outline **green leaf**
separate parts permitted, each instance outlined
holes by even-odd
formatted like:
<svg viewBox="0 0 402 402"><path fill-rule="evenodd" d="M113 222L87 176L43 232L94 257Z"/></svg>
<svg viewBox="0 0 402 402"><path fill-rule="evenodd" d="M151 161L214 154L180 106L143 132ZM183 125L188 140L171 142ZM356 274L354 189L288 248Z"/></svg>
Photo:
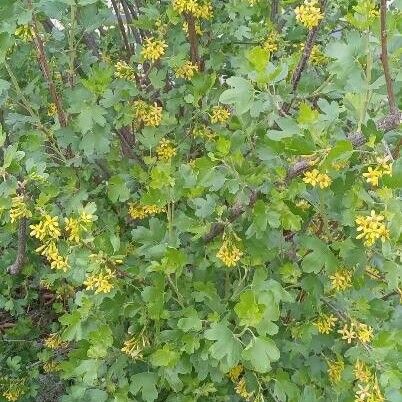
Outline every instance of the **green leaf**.
<svg viewBox="0 0 402 402"><path fill-rule="evenodd" d="M256 70L257 71L263 71L266 67L269 60L269 52L263 48L259 46L256 46L251 49L247 54L247 58Z"/></svg>
<svg viewBox="0 0 402 402"><path fill-rule="evenodd" d="M145 372L143 373L139 373L132 376L130 380L130 392L134 395L141 391L142 398L147 402L152 402L156 400L158 396L158 392L156 387L157 381L157 376L153 373Z"/></svg>
<svg viewBox="0 0 402 402"><path fill-rule="evenodd" d="M242 353L242 358L250 363L253 369L261 373L265 373L271 370L271 364L269 363L279 360L280 356L280 352L275 343L275 342L268 338L260 336L252 339L250 343L244 350Z"/></svg>
<svg viewBox="0 0 402 402"><path fill-rule="evenodd" d="M95 330L89 333L88 339L91 345L87 353L88 357L95 358L104 358L107 354L108 348L112 345L113 341L112 331L108 325L104 324Z"/></svg>
<svg viewBox="0 0 402 402"><path fill-rule="evenodd" d="M251 83L247 80L241 77L229 77L226 81L232 88L224 91L219 98L220 102L224 104L232 105L236 108L236 113L240 115L246 113L250 108L254 95L254 89Z"/></svg>
<svg viewBox="0 0 402 402"><path fill-rule="evenodd" d="M80 112L77 118L77 125L82 134L85 134L93 128L95 124L97 124L103 127L106 123L106 120L104 116L107 113L105 109L100 106L95 104L96 105L86 105L82 107Z"/></svg>
<svg viewBox="0 0 402 402"><path fill-rule="evenodd" d="M130 191L127 185L126 180L121 176L117 175L110 178L108 184L108 196L110 200L114 203L118 201L123 202L127 201L130 197Z"/></svg>
<svg viewBox="0 0 402 402"><path fill-rule="evenodd" d="M226 371L235 366L239 361L242 349L240 341L237 339L227 326L227 323L223 322L213 323L210 329L205 331L205 337L206 339L215 341L209 349L212 357L219 361L224 371Z"/></svg>
<svg viewBox="0 0 402 402"><path fill-rule="evenodd" d="M150 357L150 360L151 364L157 367L172 367L176 363L180 356L177 351L175 351L171 350L169 345L165 345L160 349L156 350Z"/></svg>
<svg viewBox="0 0 402 402"><path fill-rule="evenodd" d="M261 320L263 316L264 312L264 305L257 303L256 296L253 291L244 291L240 296L240 301L235 305L234 309L236 313L239 318L241 325L250 326L256 326Z"/></svg>
<svg viewBox="0 0 402 402"><path fill-rule="evenodd" d="M308 103L305 102L300 104L297 120L299 124L309 125L314 123L318 120L319 112L313 109Z"/></svg>
<svg viewBox="0 0 402 402"><path fill-rule="evenodd" d="M301 245L305 248L312 251L307 254L303 259L302 264L302 269L304 272L311 273L311 272L318 273L325 266L329 271L333 270L340 265L337 259L326 244L322 241L315 237L309 237L305 236L300 239Z"/></svg>

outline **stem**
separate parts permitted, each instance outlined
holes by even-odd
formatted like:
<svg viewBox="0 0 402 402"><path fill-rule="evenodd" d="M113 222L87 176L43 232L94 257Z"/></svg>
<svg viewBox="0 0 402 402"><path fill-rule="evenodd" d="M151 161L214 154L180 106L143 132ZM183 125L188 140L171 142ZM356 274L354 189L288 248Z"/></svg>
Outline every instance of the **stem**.
<svg viewBox="0 0 402 402"><path fill-rule="evenodd" d="M27 229L27 219L24 217L19 220L18 233L18 240L17 253L16 258L13 264L12 264L7 268L7 272L12 275L17 275L20 273L25 261L26 253Z"/></svg>
<svg viewBox="0 0 402 402"><path fill-rule="evenodd" d="M190 14L186 14L185 17L186 21L188 25L188 35L190 46L190 54L191 62L199 66L199 69L202 70L201 62L199 57L198 48L198 42L197 35L195 27L195 21L194 17Z"/></svg>
<svg viewBox="0 0 402 402"><path fill-rule="evenodd" d="M75 46L74 41L76 25L76 18L77 6L73 3L70 8L71 16L71 28L69 31L69 78L68 76L70 87L73 87L75 83L75 73L74 62L76 54L75 51Z"/></svg>
<svg viewBox="0 0 402 402"><path fill-rule="evenodd" d="M397 110L392 80L390 73L388 57L387 42L387 29L386 22L387 4L387 0L381 0L380 9L381 36L381 54L380 58L382 63L384 74L386 82L388 101L390 112L393 113Z"/></svg>

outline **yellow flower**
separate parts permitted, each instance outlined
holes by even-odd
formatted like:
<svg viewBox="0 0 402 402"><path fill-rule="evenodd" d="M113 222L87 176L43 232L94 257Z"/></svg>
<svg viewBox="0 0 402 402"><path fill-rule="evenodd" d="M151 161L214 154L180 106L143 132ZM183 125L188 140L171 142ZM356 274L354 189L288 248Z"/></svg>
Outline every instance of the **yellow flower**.
<svg viewBox="0 0 402 402"><path fill-rule="evenodd" d="M68 261L68 257L62 257L59 253L59 251L54 241L50 240L44 244L38 247L35 251L46 257L51 266L52 269L62 270L66 273L68 266L69 268Z"/></svg>
<svg viewBox="0 0 402 402"><path fill-rule="evenodd" d="M367 400L371 395L371 388L370 384L358 384L358 389L355 394L355 401L362 402Z"/></svg>
<svg viewBox="0 0 402 402"><path fill-rule="evenodd" d="M328 58L324 55L320 49L319 45L314 44L312 48L309 60L313 65L320 65L324 64L328 62ZM304 42L300 46L300 50L303 51L305 46Z"/></svg>
<svg viewBox="0 0 402 402"><path fill-rule="evenodd" d="M45 373L50 373L58 371L60 368L60 366L57 361L51 360L47 362L44 362L43 365L43 369Z"/></svg>
<svg viewBox="0 0 402 402"><path fill-rule="evenodd" d="M201 36L203 33L201 26L198 22L195 22L195 31L197 35ZM186 34L187 37L188 35L188 23L185 21L183 24L182 28L183 30Z"/></svg>
<svg viewBox="0 0 402 402"><path fill-rule="evenodd" d="M131 81L135 79L135 73L134 68L130 66L127 62L123 61L118 61L115 65L115 72L114 74L116 78L124 79L127 80Z"/></svg>
<svg viewBox="0 0 402 402"><path fill-rule="evenodd" d="M354 370L353 371L355 378L361 382L366 383L370 382L372 378L372 375L369 369L364 363L359 360L357 360L354 366Z"/></svg>
<svg viewBox="0 0 402 402"><path fill-rule="evenodd" d="M161 207L158 207L158 206L154 204L142 206L137 203L133 203L129 204L129 214L132 219L143 219L147 217L148 216L152 216L159 213L164 212L165 212L165 208Z"/></svg>
<svg viewBox="0 0 402 402"><path fill-rule="evenodd" d="M355 222L357 226L357 231L362 233L357 235L356 239L363 239L366 246L373 246L377 239L381 239L383 242L389 238L389 232L384 222L384 215L378 214L372 209L370 216L357 216Z"/></svg>
<svg viewBox="0 0 402 402"><path fill-rule="evenodd" d="M382 157L377 157L376 160L378 164L378 166L377 168L381 171L382 175L387 175L392 176L392 163L389 163L390 158L389 156L386 156Z"/></svg>
<svg viewBox="0 0 402 402"><path fill-rule="evenodd" d="M162 115L163 111L162 108L155 103L151 105L142 100L137 100L133 102L134 110L134 116L137 120L137 123L143 124L150 127L155 127L159 126L162 120Z"/></svg>
<svg viewBox="0 0 402 402"><path fill-rule="evenodd" d="M353 323L351 323L349 328L348 324L345 324L342 330L338 330L337 332L342 335L342 339L347 341L348 345L349 344L353 341L352 340L356 338L356 332L354 331L354 327Z"/></svg>
<svg viewBox="0 0 402 402"><path fill-rule="evenodd" d="M224 240L216 256L228 267L234 267L240 259L242 257L243 253L233 242L228 240Z"/></svg>
<svg viewBox="0 0 402 402"><path fill-rule="evenodd" d="M171 140L164 138L162 138L158 145L156 149L156 153L159 160L168 161L175 156L177 152L176 147L173 146Z"/></svg>
<svg viewBox="0 0 402 402"><path fill-rule="evenodd" d="M366 179L367 183L371 184L374 186L378 186L379 184L379 178L383 177L382 176L382 172L377 168L373 169L374 168L370 167L369 166L368 171L369 172L363 173L363 175Z"/></svg>
<svg viewBox="0 0 402 402"><path fill-rule="evenodd" d="M331 186L330 185L332 181L330 177L327 174L318 172L318 169L313 169L312 171L308 171L304 173L303 181L307 184L311 184L314 187L318 186L322 189L327 188L325 187Z"/></svg>
<svg viewBox="0 0 402 402"><path fill-rule="evenodd" d="M321 314L317 319L314 324L317 328L318 332L324 334L328 334L333 330L338 319L333 315L332 314L326 315L328 314Z"/></svg>
<svg viewBox="0 0 402 402"><path fill-rule="evenodd" d="M1 393L2 395L7 401L12 402L18 401L24 394L25 392L24 387L25 389L25 379L9 378L7 377L2 379L2 389Z"/></svg>
<svg viewBox="0 0 402 402"><path fill-rule="evenodd" d="M87 290L95 290L95 294L102 293L109 293L114 287L114 281L116 277L115 273L111 269L107 268L102 272L89 275L83 283Z"/></svg>
<svg viewBox="0 0 402 402"><path fill-rule="evenodd" d="M173 9L180 14L186 13L190 13L196 18L204 19L208 20L212 18L213 14L213 10L212 5L210 1L192 0L173 0L172 3Z"/></svg>
<svg viewBox="0 0 402 402"><path fill-rule="evenodd" d="M133 359L141 359L142 357L142 352L144 348L149 346L149 340L143 335L139 337L133 337L125 341L121 350L123 352Z"/></svg>
<svg viewBox="0 0 402 402"><path fill-rule="evenodd" d="M20 195L17 195L12 198L11 204L10 215L10 219L12 223L22 218L30 218L32 215L25 202L24 196Z"/></svg>
<svg viewBox="0 0 402 402"><path fill-rule="evenodd" d="M339 360L331 360L327 361L328 367L327 372L331 382L335 384L339 382L340 382L344 368L344 363L343 361L338 359Z"/></svg>
<svg viewBox="0 0 402 402"><path fill-rule="evenodd" d="M156 39L152 37L151 38L147 38L145 39L145 43L141 51L141 55L144 60L150 60L148 61L154 62L161 58L165 53L165 49L167 48L167 43L163 40Z"/></svg>
<svg viewBox="0 0 402 402"><path fill-rule="evenodd" d="M32 27L28 25L21 25L15 30L14 35L20 39L24 42L26 42L31 41L34 37L34 31Z"/></svg>
<svg viewBox="0 0 402 402"><path fill-rule="evenodd" d="M268 36L266 40L264 41L263 46L264 49L269 52L272 53L278 50L279 44L279 35L277 31L272 31Z"/></svg>
<svg viewBox="0 0 402 402"><path fill-rule="evenodd" d="M331 289L335 290L336 291L342 291L352 286L352 273L345 269L344 269L336 271L333 275L330 276L331 284Z"/></svg>
<svg viewBox="0 0 402 402"><path fill-rule="evenodd" d="M250 401L253 394L253 392L251 392L251 393L247 391L246 384L244 377L243 377L236 383L235 388L235 392L241 397L247 401Z"/></svg>
<svg viewBox="0 0 402 402"><path fill-rule="evenodd" d="M44 341L44 346L50 349L57 350L55 349L65 348L68 344L67 342L63 341L62 340L59 334L55 333L51 333Z"/></svg>
<svg viewBox="0 0 402 402"><path fill-rule="evenodd" d="M365 271L366 273L371 279L376 280L382 279L381 276L380 272L378 269L369 266L365 268Z"/></svg>
<svg viewBox="0 0 402 402"><path fill-rule="evenodd" d="M373 334L373 329L372 327L365 324L359 323L356 326L357 337L359 341L363 343L367 343L371 341L374 335Z"/></svg>
<svg viewBox="0 0 402 402"><path fill-rule="evenodd" d="M57 116L57 108L55 103L49 103L47 109L47 114L50 118L51 117Z"/></svg>
<svg viewBox="0 0 402 402"><path fill-rule="evenodd" d="M224 107L218 106L214 106L211 113L210 117L211 119L211 123L224 123L229 119L230 115L230 113L228 109Z"/></svg>
<svg viewBox="0 0 402 402"><path fill-rule="evenodd" d="M56 217L52 217L51 215L45 214L39 223L35 225L30 225L31 230L30 235L40 240L44 240L46 237L50 237L52 239L58 239L61 234L59 227L58 218Z"/></svg>
<svg viewBox="0 0 402 402"><path fill-rule="evenodd" d="M240 364L236 366L232 368L231 368L227 375L232 382L236 382L243 372L244 371L244 367Z"/></svg>
<svg viewBox="0 0 402 402"><path fill-rule="evenodd" d="M318 0L305 0L303 5L299 6L295 9L296 19L303 25L309 29L316 27L323 18L323 14L320 9L318 2Z"/></svg>
<svg viewBox="0 0 402 402"><path fill-rule="evenodd" d="M182 78L188 80L190 80L198 70L198 66L190 61L186 61L182 66L176 68L175 70L175 74L178 78Z"/></svg>

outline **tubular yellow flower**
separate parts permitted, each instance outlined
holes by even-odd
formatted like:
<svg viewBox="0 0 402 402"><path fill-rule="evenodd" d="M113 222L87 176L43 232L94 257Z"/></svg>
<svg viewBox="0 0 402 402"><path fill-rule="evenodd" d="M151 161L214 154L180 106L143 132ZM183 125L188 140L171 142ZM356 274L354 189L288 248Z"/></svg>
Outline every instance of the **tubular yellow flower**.
<svg viewBox="0 0 402 402"><path fill-rule="evenodd" d="M331 360L327 361L328 367L327 372L331 382L334 384L340 382L344 368L344 363L343 361L338 359L339 360Z"/></svg>
<svg viewBox="0 0 402 402"><path fill-rule="evenodd" d="M349 271L345 269L342 269L337 271L332 275L330 276L331 284L331 289L337 291L343 291L352 286L352 272Z"/></svg>
<svg viewBox="0 0 402 402"><path fill-rule="evenodd" d="M133 337L125 341L121 350L123 352L133 359L135 360L137 359L141 359L142 357L142 353L144 349L145 348L149 346L149 342L148 338L143 335L137 337Z"/></svg>
<svg viewBox="0 0 402 402"><path fill-rule="evenodd" d="M338 333L342 335L342 339L347 341L348 345L349 344L351 343L353 339L355 339L357 335L354 329L354 325L355 324L351 323L349 328L348 324L345 324L343 328L343 329L337 331Z"/></svg>
<svg viewBox="0 0 402 402"><path fill-rule="evenodd" d="M176 68L175 70L175 74L178 78L182 78L187 80L191 80L191 79L198 70L198 66L190 61L186 61L182 66Z"/></svg>
<svg viewBox="0 0 402 402"><path fill-rule="evenodd" d="M227 375L232 382L236 382L238 379L242 374L244 370L244 369L243 365L240 364L236 366L232 368L231 368Z"/></svg>
<svg viewBox="0 0 402 402"><path fill-rule="evenodd" d="M250 401L253 395L253 392L251 392L251 393L247 391L246 384L244 377L243 377L236 383L235 388L235 392L241 397L247 401Z"/></svg>
<svg viewBox="0 0 402 402"><path fill-rule="evenodd" d="M60 367L59 363L53 360L49 360L51 361L44 362L43 365L43 369L45 373L49 373L56 372L60 369Z"/></svg>
<svg viewBox="0 0 402 402"><path fill-rule="evenodd" d="M371 341L374 335L373 334L373 328L365 324L359 323L356 326L357 337L359 341L363 343L367 343Z"/></svg>
<svg viewBox="0 0 402 402"><path fill-rule="evenodd" d="M59 228L58 217L52 217L51 215L45 214L39 223L35 225L30 225L31 230L30 235L40 240L44 240L46 237L50 237L52 239L57 239L60 237L61 233Z"/></svg>
<svg viewBox="0 0 402 402"><path fill-rule="evenodd" d="M203 125L195 127L192 131L192 135L195 137L198 137L207 140L212 140L216 135L210 128L204 125Z"/></svg>
<svg viewBox="0 0 402 402"><path fill-rule="evenodd" d="M159 126L162 120L162 115L163 111L162 108L155 103L151 105L142 100L137 100L133 102L134 110L134 116L137 120L138 123L143 124L150 127L155 127Z"/></svg>
<svg viewBox="0 0 402 402"><path fill-rule="evenodd" d="M324 334L329 334L333 330L338 319L333 315L332 314L326 315L328 314L321 314L314 323L313 325L317 328L318 332Z"/></svg>
<svg viewBox="0 0 402 402"><path fill-rule="evenodd" d="M22 218L30 218L32 215L25 202L24 196L20 195L17 195L12 198L12 202L10 212L10 219L12 223Z"/></svg>
<svg viewBox="0 0 402 402"><path fill-rule="evenodd" d="M208 20L212 18L213 14L213 10L212 5L210 1L192 0L173 0L172 3L173 9L180 14L187 13L192 14L195 18L204 19Z"/></svg>
<svg viewBox="0 0 402 402"><path fill-rule="evenodd" d="M262 45L265 50L271 53L272 53L278 50L279 44L279 35L277 31L272 31Z"/></svg>
<svg viewBox="0 0 402 402"><path fill-rule="evenodd" d="M373 246L377 239L381 239L383 242L389 238L389 231L386 227L384 220L384 215L378 214L373 210L372 210L369 216L357 216L355 222L357 226L357 231L362 233L357 235L356 239L363 239L366 246Z"/></svg>
<svg viewBox="0 0 402 402"><path fill-rule="evenodd" d="M25 389L25 379L11 378L5 377L7 378L2 379L2 389L1 394L7 401L12 402L18 401L24 394L25 392L24 387Z"/></svg>
<svg viewBox="0 0 402 402"><path fill-rule="evenodd" d="M133 203L129 204L129 214L132 219L143 219L147 217L148 216L152 216L159 213L164 212L167 210L163 207L158 207L158 206L154 204L141 206L140 204L136 203Z"/></svg>
<svg viewBox="0 0 402 402"><path fill-rule="evenodd" d="M89 275L83 283L87 290L94 290L95 294L102 293L109 293L114 287L114 281L116 277L115 273L111 269L107 268L102 272Z"/></svg>
<svg viewBox="0 0 402 402"><path fill-rule="evenodd" d="M134 68L130 66L127 62L123 61L118 61L115 65L115 72L114 74L116 78L124 79L127 80L131 81L135 79L135 73Z"/></svg>
<svg viewBox="0 0 402 402"><path fill-rule="evenodd" d="M379 180L382 176L382 172L377 168L373 169L372 167L368 167L368 172L364 173L363 174L363 175L366 179L367 183L371 184L374 186L378 186L379 184Z"/></svg>
<svg viewBox="0 0 402 402"><path fill-rule="evenodd" d="M203 33L201 26L199 22L195 22L195 31L197 35L201 36ZM186 35L187 37L188 35L188 24L185 20L185 22L183 22L182 28Z"/></svg>
<svg viewBox="0 0 402 402"><path fill-rule="evenodd" d="M48 106L47 110L47 114L49 117L53 117L57 116L57 108L55 103L49 103Z"/></svg>
<svg viewBox="0 0 402 402"><path fill-rule="evenodd" d="M228 267L234 267L243 255L243 252L232 242L228 240L224 240L216 256Z"/></svg>
<svg viewBox="0 0 402 402"><path fill-rule="evenodd" d="M331 178L326 174L324 173L320 173L318 169L313 169L312 171L308 171L304 173L303 181L307 184L311 184L314 187L318 186L322 189L323 189L330 186L332 182Z"/></svg>
<svg viewBox="0 0 402 402"><path fill-rule="evenodd" d="M369 369L364 363L359 360L357 360L354 366L354 370L353 371L355 378L361 382L366 383L370 382L372 378L372 375Z"/></svg>
<svg viewBox="0 0 402 402"><path fill-rule="evenodd" d="M24 42L26 42L31 41L34 37L34 31L32 27L28 25L21 25L15 30L14 35L20 39Z"/></svg>
<svg viewBox="0 0 402 402"><path fill-rule="evenodd" d="M295 8L296 20L309 29L316 27L322 19L323 15L321 11L317 0L305 0L303 4Z"/></svg>
<svg viewBox="0 0 402 402"><path fill-rule="evenodd" d="M229 119L230 115L230 113L228 109L224 107L220 106L214 106L211 113L210 117L211 119L211 123L224 123Z"/></svg>
<svg viewBox="0 0 402 402"><path fill-rule="evenodd" d="M150 38L146 38L141 53L142 58L149 61L154 62L161 58L165 53L165 49L167 48L167 45L165 41L160 39L156 39L152 37Z"/></svg>
<svg viewBox="0 0 402 402"><path fill-rule="evenodd" d="M56 333L51 333L44 341L44 346L50 349L56 350L57 349L64 348L69 344L66 342L61 340L60 335Z"/></svg>
<svg viewBox="0 0 402 402"><path fill-rule="evenodd" d="M376 159L378 166L377 168L381 171L382 175L387 175L392 176L392 163L388 162L390 161L390 157L389 156L386 156L382 157L377 157Z"/></svg>
<svg viewBox="0 0 402 402"><path fill-rule="evenodd" d="M162 138L158 145L156 149L157 158L164 161L168 161L176 155L177 151L177 149L172 145L172 141L168 139L164 138Z"/></svg>
<svg viewBox="0 0 402 402"><path fill-rule="evenodd" d="M322 65L328 62L328 58L324 55L320 49L319 45L313 45L310 56L309 61L312 65ZM300 46L300 50L303 51L305 46L304 42Z"/></svg>

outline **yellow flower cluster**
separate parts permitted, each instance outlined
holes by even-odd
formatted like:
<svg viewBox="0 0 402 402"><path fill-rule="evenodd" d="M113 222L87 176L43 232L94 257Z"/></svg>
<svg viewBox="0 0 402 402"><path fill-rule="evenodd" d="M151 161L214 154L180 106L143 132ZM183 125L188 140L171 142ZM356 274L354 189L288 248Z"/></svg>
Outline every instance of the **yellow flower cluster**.
<svg viewBox="0 0 402 402"><path fill-rule="evenodd" d="M328 367L327 371L330 381L334 384L338 383L341 379L344 368L344 363L342 360L338 359L336 360L331 360L327 361Z"/></svg>
<svg viewBox="0 0 402 402"><path fill-rule="evenodd" d="M195 22L195 31L197 35L201 36L203 33L201 26L199 22ZM188 24L186 20L183 24L182 28L186 35L187 37L188 35Z"/></svg>
<svg viewBox="0 0 402 402"><path fill-rule="evenodd" d="M355 393L355 402L384 402L385 400L380 388L376 376L374 379L368 383L358 384L357 389Z"/></svg>
<svg viewBox="0 0 402 402"><path fill-rule="evenodd" d="M141 359L144 348L148 347L150 343L149 342L148 338L143 335L142 335L138 337L133 337L125 341L121 350L123 352L133 359Z"/></svg>
<svg viewBox="0 0 402 402"><path fill-rule="evenodd" d="M44 362L43 365L43 369L45 373L50 373L57 372L60 368L60 367L59 363L53 360L49 360L51 361Z"/></svg>
<svg viewBox="0 0 402 402"><path fill-rule="evenodd" d="M373 267L368 266L365 268L365 272L371 279L376 280L377 280L381 279L381 275L379 270Z"/></svg>
<svg viewBox="0 0 402 402"><path fill-rule="evenodd" d="M133 102L134 112L134 116L137 120L137 123L141 124L141 123L147 126L151 127L155 127L159 126L162 120L162 112L163 114L162 108L155 103L152 105L142 100L137 100Z"/></svg>
<svg viewBox="0 0 402 402"><path fill-rule="evenodd" d="M165 48L166 50L167 46L166 42L162 39L156 39L152 37L144 39L146 40L141 51L141 55L143 59L149 61L154 62L161 58L165 53Z"/></svg>
<svg viewBox="0 0 402 402"><path fill-rule="evenodd" d="M102 272L89 275L83 283L87 290L95 290L95 294L102 293L109 293L113 289L114 285L114 281L116 277L115 273L111 269L107 268Z"/></svg>
<svg viewBox="0 0 402 402"><path fill-rule="evenodd" d="M298 21L303 25L309 29L316 27L323 18L323 14L320 9L318 2L318 0L305 0L303 5L296 7L295 12L297 21Z"/></svg>
<svg viewBox="0 0 402 402"><path fill-rule="evenodd" d="M244 369L243 365L240 364L230 369L227 375L229 379L233 382L236 382L242 374L244 370Z"/></svg>
<svg viewBox="0 0 402 402"><path fill-rule="evenodd" d="M68 344L67 342L63 341L62 340L59 334L55 333L51 333L44 341L44 346L50 349L54 350L62 348L65 348Z"/></svg>
<svg viewBox="0 0 402 402"><path fill-rule="evenodd" d="M309 202L303 199L296 201L296 205L297 207L303 209L301 210L306 210L310 208L310 206Z"/></svg>
<svg viewBox="0 0 402 402"><path fill-rule="evenodd" d="M352 341L352 340L356 339L365 344L366 343L370 342L373 337L373 328L367 325L368 324L356 323L351 322L350 325L346 324L344 326L342 329L337 331L338 333L342 335L342 339L347 341L349 345Z"/></svg>
<svg viewBox="0 0 402 402"><path fill-rule="evenodd" d="M55 242L52 240L48 240L46 243L38 247L35 251L46 257L47 261L49 262L52 269L63 270L65 273L69 267L68 262L68 258L61 256Z"/></svg>
<svg viewBox="0 0 402 402"><path fill-rule="evenodd" d="M175 74L178 78L182 78L187 80L191 80L191 79L198 70L198 66L190 61L186 61L182 66L176 68L175 70Z"/></svg>
<svg viewBox="0 0 402 402"><path fill-rule="evenodd" d="M376 158L377 162L377 166L373 169L372 167L368 167L368 171L364 173L363 174L363 175L366 179L367 183L368 183L374 186L378 186L379 184L379 179L386 175L392 176L392 163L388 163L388 158L384 157L382 158Z"/></svg>
<svg viewBox="0 0 402 402"><path fill-rule="evenodd" d="M325 173L320 173L318 169L313 169L312 171L308 171L304 173L303 181L307 184L311 184L314 187L318 186L322 189L326 188L330 186L332 182L331 178Z"/></svg>
<svg viewBox="0 0 402 402"><path fill-rule="evenodd" d="M22 218L30 218L32 215L25 202L24 196L20 195L17 195L12 198L11 204L10 215L10 219L12 223Z"/></svg>
<svg viewBox="0 0 402 402"><path fill-rule="evenodd" d="M190 0L172 0L172 5L174 10L180 14L187 13L192 14L196 18L208 20L212 18L213 14L213 10L212 5L210 1Z"/></svg>
<svg viewBox="0 0 402 402"><path fill-rule="evenodd" d="M359 360L357 360L354 366L354 368L353 372L356 380L361 381L359 382L367 383L372 379L372 375L369 368L362 362Z"/></svg>
<svg viewBox="0 0 402 402"><path fill-rule="evenodd" d="M346 269L340 269L342 270L337 270L334 274L330 276L331 285L331 289L337 291L343 291L352 286L352 272Z"/></svg>
<svg viewBox="0 0 402 402"><path fill-rule="evenodd" d="M30 235L42 241L46 238L57 239L59 238L61 234L57 217L53 217L49 214L45 214L39 223L35 225L30 225L31 230Z"/></svg>
<svg viewBox="0 0 402 402"><path fill-rule="evenodd" d="M21 379L5 377L1 379L1 394L7 401L12 402L18 401L25 393L24 387L25 389L25 379Z"/></svg>
<svg viewBox="0 0 402 402"><path fill-rule="evenodd" d="M47 114L49 117L53 117L57 116L57 108L55 103L49 103L47 109Z"/></svg>
<svg viewBox="0 0 402 402"><path fill-rule="evenodd" d="M32 27L28 25L21 25L15 30L14 35L20 39L25 42L31 41L34 37L35 36L34 31Z"/></svg>
<svg viewBox="0 0 402 402"><path fill-rule="evenodd" d="M252 397L254 392L248 392L246 386L245 378L243 376L235 385L235 392L242 398L246 401L250 401Z"/></svg>
<svg viewBox="0 0 402 402"><path fill-rule="evenodd" d="M134 68L130 66L127 62L123 61L118 61L115 65L115 72L114 74L116 78L124 79L127 80L131 81L135 79L135 73Z"/></svg>
<svg viewBox="0 0 402 402"><path fill-rule="evenodd" d="M234 267L240 259L242 257L243 253L233 242L228 240L224 240L221 246L216 255L227 267Z"/></svg>
<svg viewBox="0 0 402 402"><path fill-rule="evenodd" d="M312 48L309 60L312 64L318 66L318 65L322 65L328 62L328 58L325 55L320 49L319 45L314 44ZM300 44L300 50L303 51L305 46L304 42L303 44Z"/></svg>
<svg viewBox="0 0 402 402"><path fill-rule="evenodd" d="M230 116L230 112L229 111L226 107L218 106L214 106L211 113L210 117L211 119L211 123L224 123L228 120Z"/></svg>
<svg viewBox="0 0 402 402"><path fill-rule="evenodd" d="M159 213L164 212L167 210L163 207L158 207L158 206L154 204L148 205L140 205L137 203L132 203L130 204L129 205L129 214L132 219L143 219L149 216L152 216Z"/></svg>
<svg viewBox="0 0 402 402"><path fill-rule="evenodd" d="M271 53L272 53L278 50L279 46L279 35L277 31L272 31L268 36L264 42L263 44L263 48L267 51Z"/></svg>
<svg viewBox="0 0 402 402"><path fill-rule="evenodd" d="M216 135L210 128L204 125L203 125L195 127L192 131L192 135L195 137L199 137L203 139L210 140L212 140Z"/></svg>
<svg viewBox="0 0 402 402"><path fill-rule="evenodd" d="M325 334L329 334L333 330L338 319L335 316L331 314L321 314L314 323L314 325L317 329L319 333Z"/></svg>
<svg viewBox="0 0 402 402"><path fill-rule="evenodd" d="M72 242L79 243L81 240L82 233L88 231L88 225L93 221L93 216L83 211L78 218L65 218L65 228L68 233L68 240Z"/></svg>
<svg viewBox="0 0 402 402"><path fill-rule="evenodd" d="M376 240L381 238L382 242L389 238L389 231L386 227L384 220L385 219L383 215L377 213L372 209L369 216L358 216L355 221L357 227L357 231L362 233L357 235L356 239L363 239L366 246L373 246Z"/></svg>
<svg viewBox="0 0 402 402"><path fill-rule="evenodd" d="M176 147L174 147L172 141L168 139L164 138L162 138L159 143L156 149L156 153L159 160L168 161L176 155L177 151Z"/></svg>

